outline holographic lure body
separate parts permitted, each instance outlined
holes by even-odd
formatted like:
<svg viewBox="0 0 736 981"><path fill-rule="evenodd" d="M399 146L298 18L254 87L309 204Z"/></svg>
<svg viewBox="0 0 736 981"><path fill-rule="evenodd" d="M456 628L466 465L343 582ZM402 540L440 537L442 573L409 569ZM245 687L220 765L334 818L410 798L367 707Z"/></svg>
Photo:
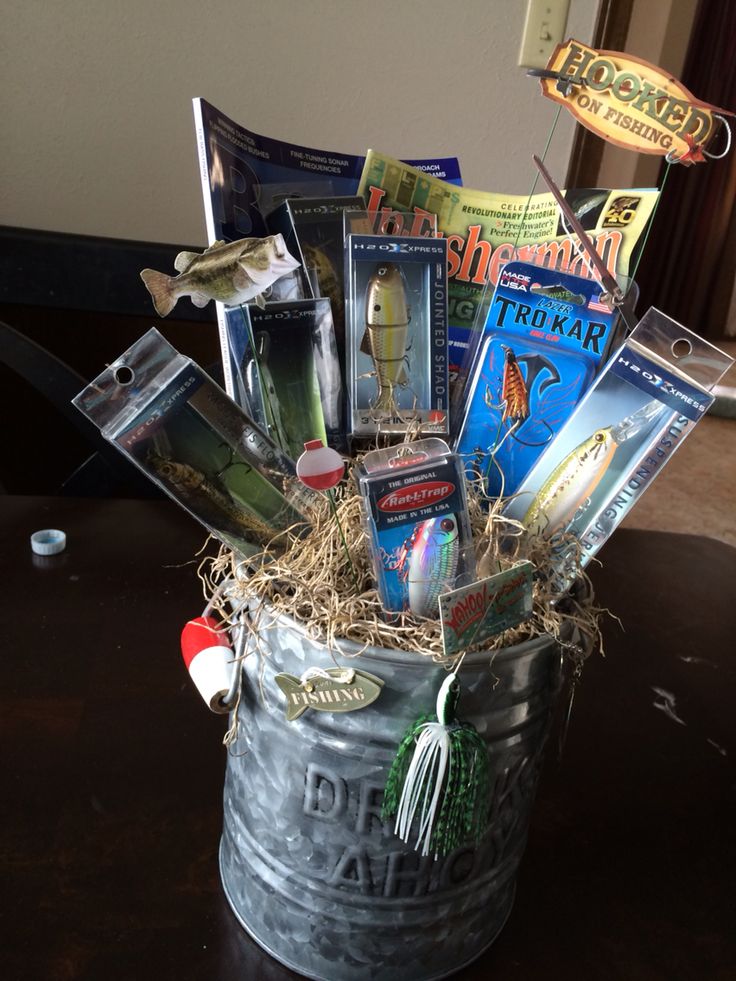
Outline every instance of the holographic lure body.
<svg viewBox="0 0 736 981"><path fill-rule="evenodd" d="M459 552L459 540L458 523L455 515L447 514L418 524L404 549L400 576L408 585L408 607L415 615L436 618L438 614L438 598L441 592L454 585L458 570Z"/></svg>

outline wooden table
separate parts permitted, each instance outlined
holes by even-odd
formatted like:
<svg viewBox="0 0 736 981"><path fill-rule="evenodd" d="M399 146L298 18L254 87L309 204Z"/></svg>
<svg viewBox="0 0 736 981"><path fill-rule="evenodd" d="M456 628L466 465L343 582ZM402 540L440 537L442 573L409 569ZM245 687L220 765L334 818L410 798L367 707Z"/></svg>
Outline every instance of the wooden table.
<svg viewBox="0 0 736 981"><path fill-rule="evenodd" d="M217 865L224 753L220 741L226 723L206 710L184 671L178 648L181 625L204 606L193 557L205 538L198 526L169 502L0 497L0 561L3 573L1 726L3 903L0 977L9 979L105 981L279 979L296 977L262 952L241 930L221 893ZM562 761L551 743L511 918L494 946L459 979L694 979L731 979L736 968L734 755L736 751L736 549L707 538L620 530L600 554L605 566L595 571L599 600L621 616L625 632L611 619L605 625L607 658L594 657L585 668ZM58 526L69 535L66 552L44 560L32 555L28 541L31 531Z"/></svg>

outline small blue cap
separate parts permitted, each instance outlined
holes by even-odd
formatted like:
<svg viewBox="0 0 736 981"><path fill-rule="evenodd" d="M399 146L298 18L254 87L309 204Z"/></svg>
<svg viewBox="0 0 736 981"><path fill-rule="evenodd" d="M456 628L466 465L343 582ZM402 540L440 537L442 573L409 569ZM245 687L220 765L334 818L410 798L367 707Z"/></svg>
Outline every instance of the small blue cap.
<svg viewBox="0 0 736 981"><path fill-rule="evenodd" d="M54 529L45 529L32 533L30 541L33 552L39 555L50 555L58 553L64 550L66 546L66 534L62 531Z"/></svg>

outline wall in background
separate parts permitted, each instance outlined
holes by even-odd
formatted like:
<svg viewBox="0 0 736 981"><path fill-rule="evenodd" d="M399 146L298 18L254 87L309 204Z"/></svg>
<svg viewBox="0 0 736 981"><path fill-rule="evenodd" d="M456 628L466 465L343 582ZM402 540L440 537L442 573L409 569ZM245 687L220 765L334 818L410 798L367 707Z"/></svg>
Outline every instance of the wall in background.
<svg viewBox="0 0 736 981"><path fill-rule="evenodd" d="M0 224L151 241L206 244L190 98L201 95L239 123L259 133L322 148L361 154L370 146L400 156L458 155L468 187L526 194L535 175L530 155L543 149L556 109L516 64L527 0L402 0L271 0L260 5L250 0L100 2L96 0L11 0L4 5L0 72L5 136L0 163ZM569 113L562 113L547 160L551 172L562 181L566 172L574 125ZM567 35L590 41L599 4L592 0L571 0Z"/></svg>

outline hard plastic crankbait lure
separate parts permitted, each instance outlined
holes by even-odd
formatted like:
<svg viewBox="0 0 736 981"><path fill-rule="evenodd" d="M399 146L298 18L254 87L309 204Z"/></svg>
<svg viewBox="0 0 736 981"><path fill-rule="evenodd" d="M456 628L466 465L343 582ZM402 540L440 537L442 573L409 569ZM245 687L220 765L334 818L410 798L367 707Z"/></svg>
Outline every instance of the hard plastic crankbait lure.
<svg viewBox="0 0 736 981"><path fill-rule="evenodd" d="M462 585L474 579L474 551L465 491L464 466L459 457L451 452L445 442L435 437L370 451L361 462L358 476L360 492L364 501L370 550L380 599L387 612L410 612L418 616L439 620L439 594Z"/></svg>
<svg viewBox="0 0 736 981"><path fill-rule="evenodd" d="M342 283L342 269L338 272L326 249L314 245L304 244L302 248L305 264L308 269L314 270L319 288L319 295L330 299L333 321L341 327L341 340L344 333L344 291Z"/></svg>
<svg viewBox="0 0 736 981"><path fill-rule="evenodd" d="M407 385L406 360L409 332L410 312L407 300L404 278L398 266L391 263L385 263L378 266L367 283L365 315L366 329L360 349L371 356L374 365L378 389L372 408L378 412L393 413L397 411L394 395L395 386Z"/></svg>
<svg viewBox="0 0 736 981"><path fill-rule="evenodd" d="M614 426L599 429L577 446L559 463L539 490L522 520L523 525L534 535L543 535L546 539L565 531L581 508L585 507L610 465L618 447L650 424L663 409L662 404L658 400L653 400Z"/></svg>
<svg viewBox="0 0 736 981"><path fill-rule="evenodd" d="M439 594L453 585L457 576L459 553L459 535L457 518L452 513L416 524L411 536L400 549L399 561L391 567L398 570L400 580L408 585L408 606L411 612L419 616L437 617Z"/></svg>
<svg viewBox="0 0 736 981"><path fill-rule="evenodd" d="M656 309L651 307L597 378L571 416L504 506L504 516L551 542L552 568L547 577L553 592L564 593L661 472L713 403L712 389L732 363L732 358Z"/></svg>
<svg viewBox="0 0 736 981"><path fill-rule="evenodd" d="M265 331L260 331L254 336L256 356L252 363L255 367L256 377L260 372L260 383L267 429L269 435L285 452L289 453L288 433L282 417L280 402L269 364L269 358L271 351L271 336Z"/></svg>

